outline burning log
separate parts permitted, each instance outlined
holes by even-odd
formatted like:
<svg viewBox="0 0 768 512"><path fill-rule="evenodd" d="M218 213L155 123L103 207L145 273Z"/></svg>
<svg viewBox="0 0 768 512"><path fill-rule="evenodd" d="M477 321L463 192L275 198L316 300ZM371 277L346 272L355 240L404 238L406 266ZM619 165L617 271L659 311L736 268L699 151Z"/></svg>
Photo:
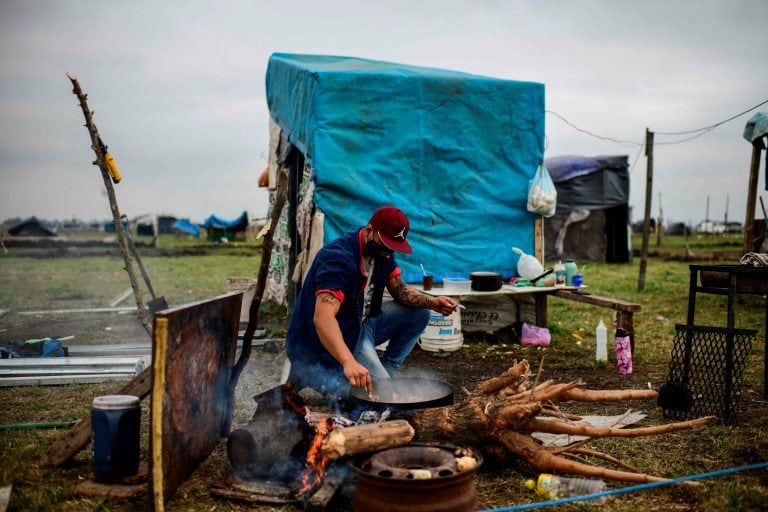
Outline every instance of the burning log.
<svg viewBox="0 0 768 512"><path fill-rule="evenodd" d="M332 430L323 440L321 445L322 453L331 459L336 459L345 456L377 451L389 448L407 445L414 438L415 431L406 420L393 420L379 423L361 425Z"/></svg>
<svg viewBox="0 0 768 512"><path fill-rule="evenodd" d="M590 437L635 437L659 434L693 428L713 421L715 417L706 417L694 420L643 428L599 428L569 423L580 418L564 414L557 409L557 404L567 401L613 401L655 399L659 393L653 390L587 390L580 388L580 382L558 383L552 381L532 382L530 369L527 360L516 363L501 375L482 382L468 396L466 400L453 406L421 410L410 420L416 431L416 439L424 441L448 441L455 444L476 447L482 450L487 461L505 465L521 458L541 471L576 474L588 477L640 483L665 480L659 477L634 471L630 466L607 454L590 451L593 456L617 465L621 470L609 469L565 458L571 453L585 453L581 442L566 448L547 448L530 435L535 432L578 434ZM538 418L542 416L551 416L559 421Z"/></svg>

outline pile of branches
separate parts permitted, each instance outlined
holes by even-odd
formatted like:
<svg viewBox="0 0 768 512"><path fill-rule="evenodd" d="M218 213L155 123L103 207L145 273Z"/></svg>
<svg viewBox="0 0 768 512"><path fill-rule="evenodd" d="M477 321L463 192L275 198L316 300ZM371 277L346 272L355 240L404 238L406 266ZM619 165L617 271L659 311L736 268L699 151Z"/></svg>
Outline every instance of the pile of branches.
<svg viewBox="0 0 768 512"><path fill-rule="evenodd" d="M656 399L659 394L654 390L587 390L578 382L560 383L550 380L538 383L541 367L535 381L531 381L531 372L527 360L518 361L501 375L482 382L472 391L465 390L468 396L463 402L447 407L421 410L410 420L416 431L416 439L426 441L446 441L457 445L472 446L482 451L487 462L498 464L509 464L523 460L542 472L564 473L617 481L643 483L666 479L643 473L608 454L586 448L584 441L564 447L547 447L531 435L535 432L584 436L591 438L618 437L634 437L663 434L692 428L714 421L713 416L687 421L640 428L598 428L578 422L581 418L561 411L557 405L567 401L594 402ZM580 456L589 456L611 463L621 469L611 469L575 460Z"/></svg>

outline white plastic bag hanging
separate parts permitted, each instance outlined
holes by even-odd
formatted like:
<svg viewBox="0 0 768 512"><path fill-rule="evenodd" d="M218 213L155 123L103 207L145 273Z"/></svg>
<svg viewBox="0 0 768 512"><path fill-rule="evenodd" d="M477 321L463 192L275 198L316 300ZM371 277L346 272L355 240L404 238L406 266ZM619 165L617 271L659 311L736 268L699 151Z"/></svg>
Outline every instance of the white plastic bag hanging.
<svg viewBox="0 0 768 512"><path fill-rule="evenodd" d="M529 183L527 210L534 213L542 215L549 218L555 214L557 198L557 192L555 186L547 169L542 163L533 179Z"/></svg>

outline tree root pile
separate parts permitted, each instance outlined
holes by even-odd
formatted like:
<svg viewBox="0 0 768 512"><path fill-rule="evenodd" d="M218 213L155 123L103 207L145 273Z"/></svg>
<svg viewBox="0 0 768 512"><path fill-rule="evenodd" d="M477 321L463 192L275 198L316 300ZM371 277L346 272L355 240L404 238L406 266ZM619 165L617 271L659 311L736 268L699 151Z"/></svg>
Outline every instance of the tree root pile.
<svg viewBox="0 0 768 512"><path fill-rule="evenodd" d="M542 472L564 473L618 481L640 483L666 480L640 471L608 454L584 448L585 441L563 447L545 447L530 434L537 432L587 436L591 438L614 437L634 437L663 434L692 428L714 421L713 416L687 421L640 428L600 428L575 423L580 417L560 412L558 403L569 401L591 402L656 399L658 393L654 390L583 390L580 382L558 383L552 380L531 382L531 372L527 360L518 361L501 375L482 382L472 391L465 390L468 396L463 402L450 406L419 411L412 420L418 440L443 441L476 447L483 452L486 462L505 465L522 459ZM610 469L575 460L579 456L593 457L617 466L622 469Z"/></svg>

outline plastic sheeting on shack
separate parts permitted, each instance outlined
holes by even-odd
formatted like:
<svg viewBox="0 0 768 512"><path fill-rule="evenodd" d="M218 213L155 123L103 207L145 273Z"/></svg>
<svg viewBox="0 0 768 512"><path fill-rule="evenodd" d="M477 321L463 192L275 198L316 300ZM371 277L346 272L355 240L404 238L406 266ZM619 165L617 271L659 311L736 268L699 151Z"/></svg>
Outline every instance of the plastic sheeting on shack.
<svg viewBox="0 0 768 512"><path fill-rule="evenodd" d="M324 213L324 243L366 223L375 208L391 203L401 208L410 218L409 240L414 250L413 255L397 255L407 281L420 280L420 263L439 280L446 275L465 275L474 270L491 270L514 276L518 256L511 249L518 246L528 253L534 253L534 215L526 211L527 187L543 157L544 129L544 84L514 81L443 70L348 57L286 54L272 54L266 76L267 101L272 118L304 156L313 171L315 206Z"/></svg>
<svg viewBox="0 0 768 512"><path fill-rule="evenodd" d="M555 215L545 220L545 257L549 262L560 259L574 259L578 261L600 261L622 263L631 261L629 230L629 186L628 157L624 155L591 157L579 156L562 156L545 159L545 164L555 184L558 202Z"/></svg>
<svg viewBox="0 0 768 512"><path fill-rule="evenodd" d="M562 156L545 159L545 164L556 186L558 194L556 213L565 213L576 210L597 210L629 204L629 185L628 156L599 156L595 157L573 156Z"/></svg>

